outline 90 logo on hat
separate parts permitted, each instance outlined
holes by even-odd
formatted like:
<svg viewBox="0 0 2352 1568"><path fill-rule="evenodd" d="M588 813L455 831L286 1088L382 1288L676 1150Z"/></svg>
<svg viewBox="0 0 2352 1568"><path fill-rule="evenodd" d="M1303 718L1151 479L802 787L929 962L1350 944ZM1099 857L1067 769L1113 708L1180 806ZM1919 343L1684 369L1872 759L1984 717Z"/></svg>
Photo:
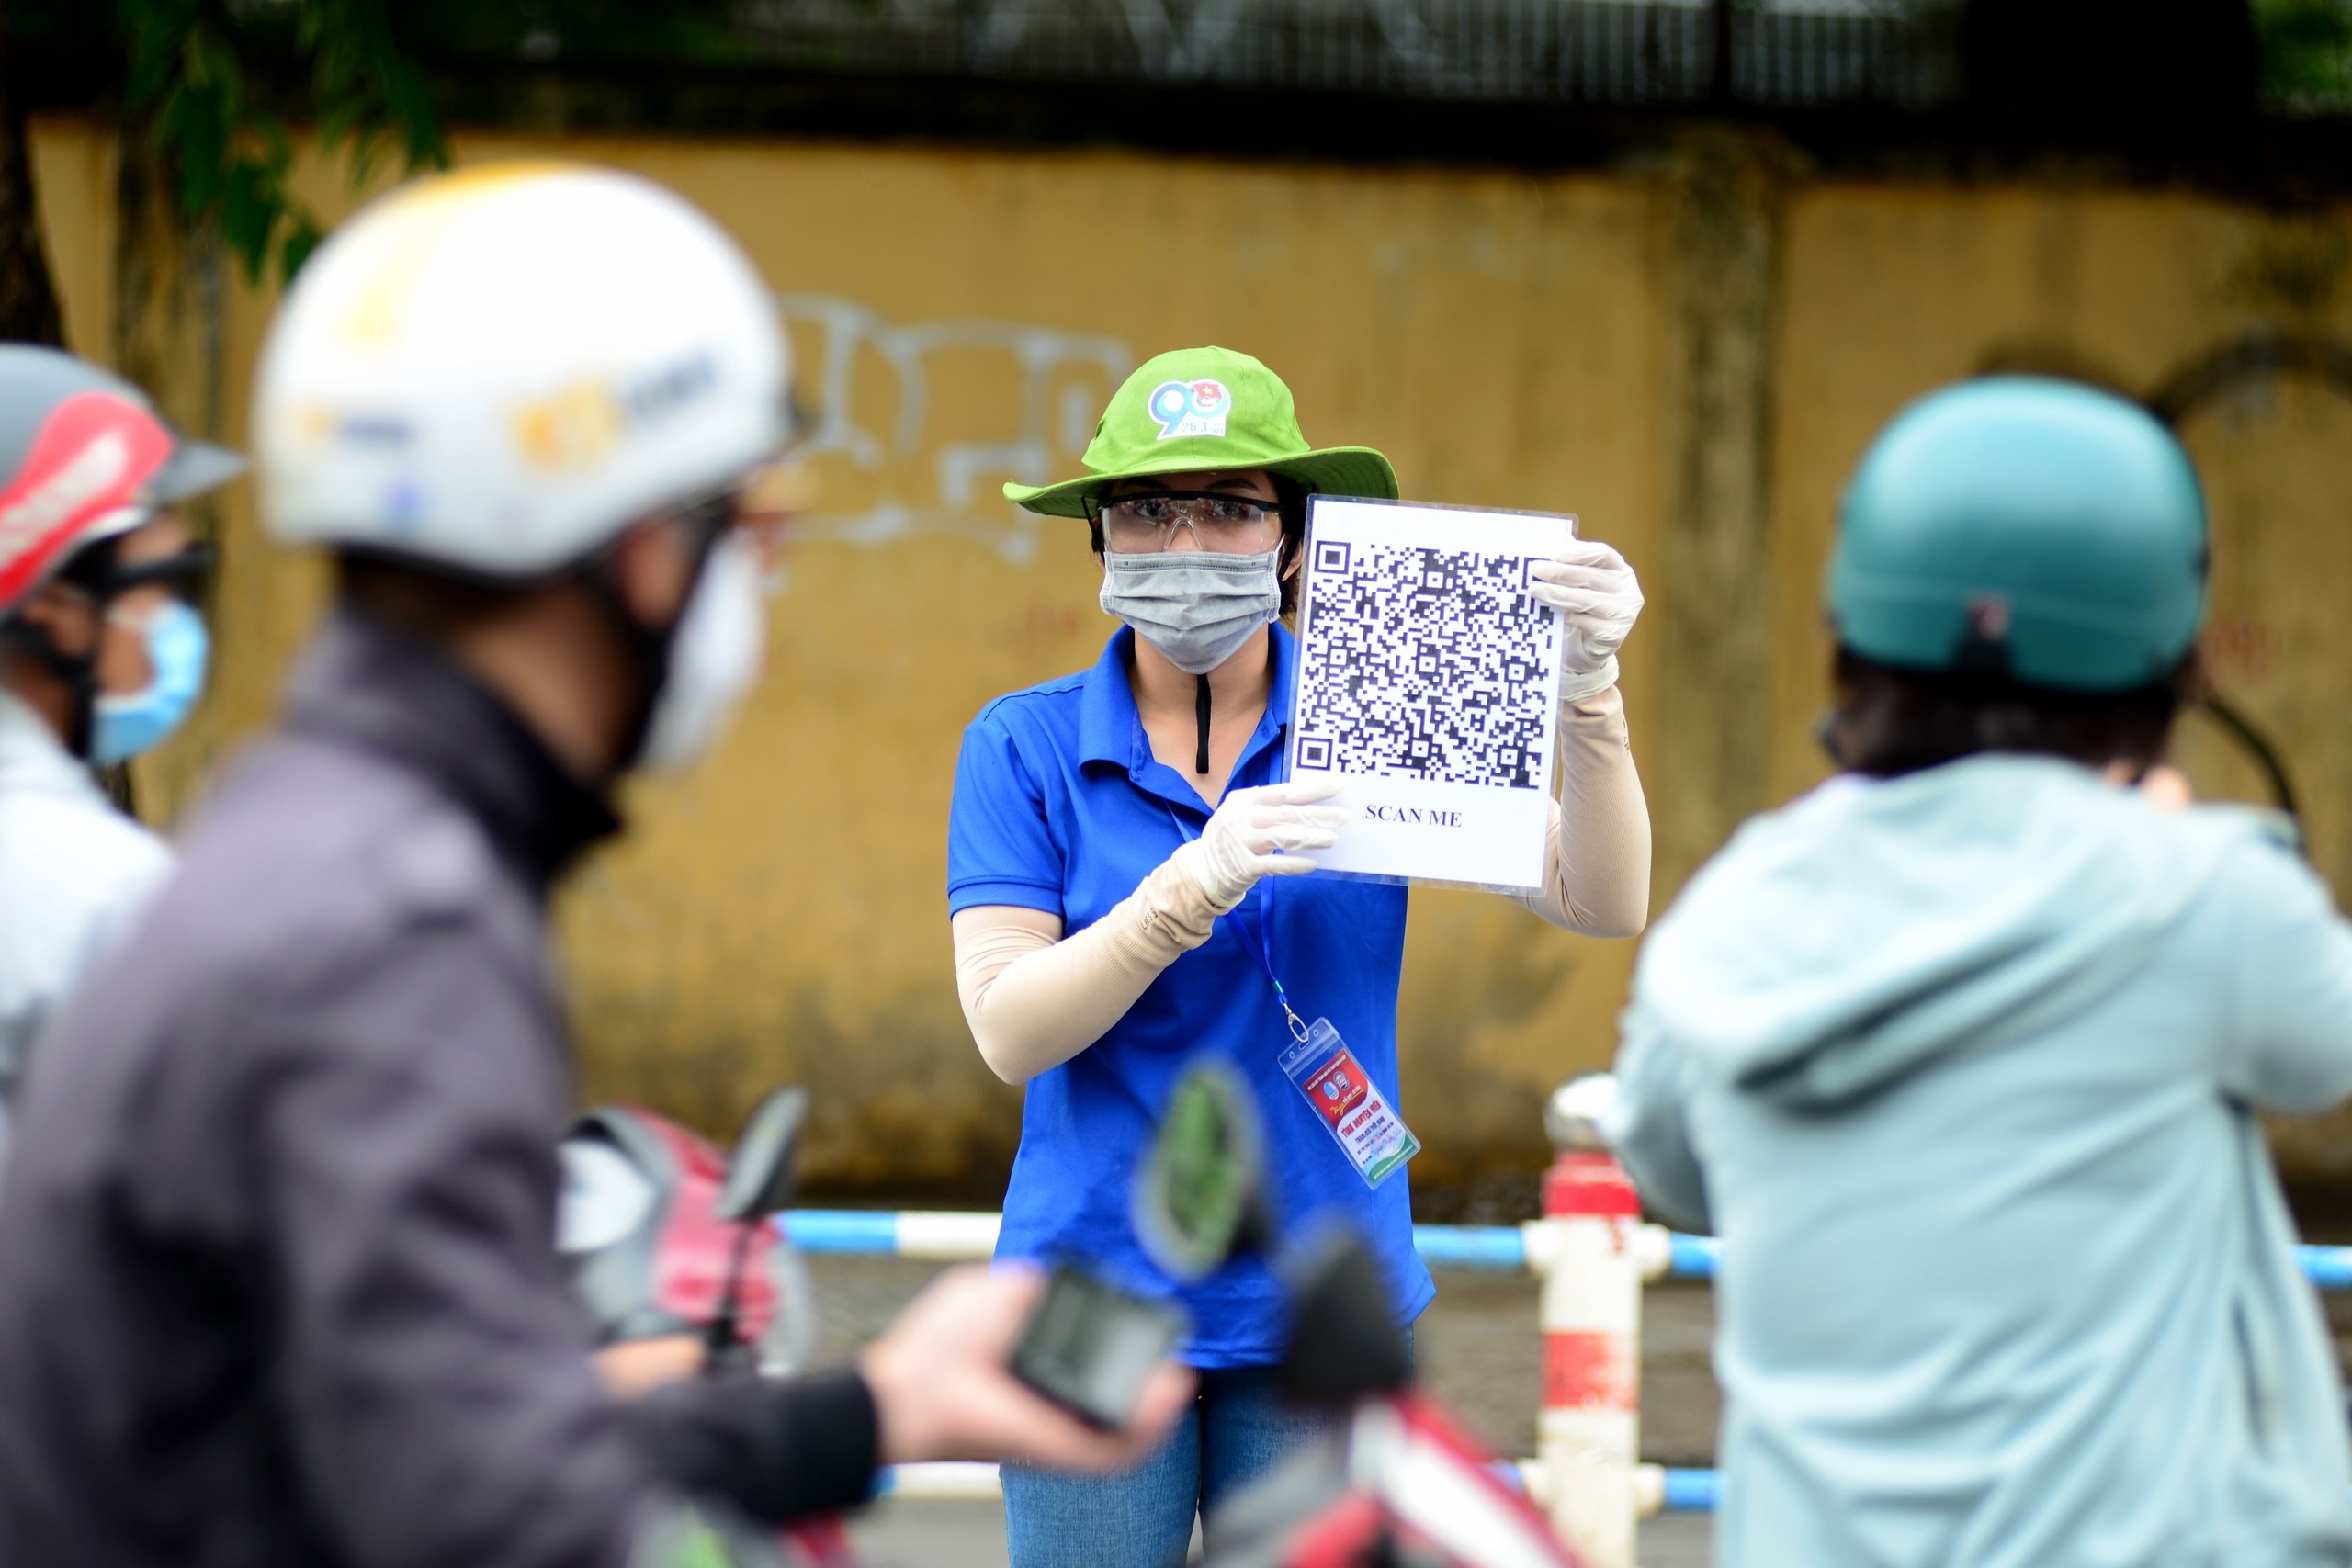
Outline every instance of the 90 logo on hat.
<svg viewBox="0 0 2352 1568"><path fill-rule="evenodd" d="M1147 400L1146 412L1160 427L1157 440L1167 440L1189 436L1225 436L1232 399L1225 384L1214 378L1188 381L1171 380L1157 385Z"/></svg>

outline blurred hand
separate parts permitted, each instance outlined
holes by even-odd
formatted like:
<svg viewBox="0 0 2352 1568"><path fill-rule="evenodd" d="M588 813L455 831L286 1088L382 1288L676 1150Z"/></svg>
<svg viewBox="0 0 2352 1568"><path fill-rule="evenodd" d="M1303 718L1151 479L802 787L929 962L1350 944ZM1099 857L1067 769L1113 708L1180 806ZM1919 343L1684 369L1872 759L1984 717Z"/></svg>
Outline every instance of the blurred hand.
<svg viewBox="0 0 2352 1568"><path fill-rule="evenodd" d="M1146 1383L1134 1422L1122 1432L1103 1432L1084 1424L1020 1382L1007 1368L1011 1354L1045 1288L1044 1277L1033 1269L969 1267L949 1270L908 1306L886 1332L858 1359L880 1416L882 1463L956 1459L1003 1460L1064 1470L1105 1471L1131 1465L1159 1442L1193 1390L1193 1372L1173 1362L1163 1363Z"/></svg>
<svg viewBox="0 0 2352 1568"><path fill-rule="evenodd" d="M2179 769L2168 764L2159 764L2149 769L2143 776L2138 786L2144 799L2154 808L2166 811L2182 810L2194 804L2193 789L2186 776Z"/></svg>
<svg viewBox="0 0 2352 1568"><path fill-rule="evenodd" d="M1314 860L1300 858L1295 852L1329 847L1336 841L1336 829L1347 820L1344 811L1314 804L1330 798L1341 786L1334 780L1310 780L1227 791L1198 840L1180 847L1173 858L1181 860L1212 904L1223 910L1236 906L1261 875L1304 874L1317 869Z"/></svg>
<svg viewBox="0 0 2352 1568"><path fill-rule="evenodd" d="M706 1349L701 1335L681 1334L619 1342L594 1352L595 1368L608 1393L616 1398L634 1398L667 1383L698 1376L703 1369Z"/></svg>
<svg viewBox="0 0 2352 1568"><path fill-rule="evenodd" d="M1552 559L1533 563L1530 596L1562 612L1565 623L1563 700L1589 695L1616 682L1618 676L1617 652L1634 626L1645 602L1634 571L1616 549L1598 541L1576 539Z"/></svg>

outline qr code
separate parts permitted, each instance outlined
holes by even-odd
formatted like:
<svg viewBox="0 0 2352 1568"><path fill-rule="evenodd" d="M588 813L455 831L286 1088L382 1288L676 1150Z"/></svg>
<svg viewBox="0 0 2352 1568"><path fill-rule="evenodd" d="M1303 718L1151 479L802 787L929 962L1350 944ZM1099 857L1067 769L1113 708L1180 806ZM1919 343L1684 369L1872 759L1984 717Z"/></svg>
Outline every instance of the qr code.
<svg viewBox="0 0 2352 1568"><path fill-rule="evenodd" d="M1556 681L1558 617L1527 593L1529 558L1351 541L1316 541L1304 615L1304 672L1297 703L1296 766L1359 775L1517 788L1537 787Z"/></svg>

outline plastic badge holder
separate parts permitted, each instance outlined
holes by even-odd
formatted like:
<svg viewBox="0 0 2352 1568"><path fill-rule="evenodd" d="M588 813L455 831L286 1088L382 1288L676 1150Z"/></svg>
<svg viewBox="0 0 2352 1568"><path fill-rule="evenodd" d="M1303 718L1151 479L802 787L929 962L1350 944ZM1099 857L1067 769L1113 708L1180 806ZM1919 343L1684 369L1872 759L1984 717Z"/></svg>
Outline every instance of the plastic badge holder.
<svg viewBox="0 0 2352 1568"><path fill-rule="evenodd" d="M1376 1187L1420 1151L1421 1145L1363 1069L1328 1019L1317 1019L1280 1058L1281 1068L1321 1117L1326 1127L1369 1187Z"/></svg>
<svg viewBox="0 0 2352 1568"><path fill-rule="evenodd" d="M1047 1293L1030 1318L1010 1363L1014 1375L1033 1390L1094 1427L1108 1430L1121 1429L1132 1419L1145 1381L1184 1335L1187 1318L1175 1305L1140 1299L1068 1264L1057 1264L1052 1270Z"/></svg>

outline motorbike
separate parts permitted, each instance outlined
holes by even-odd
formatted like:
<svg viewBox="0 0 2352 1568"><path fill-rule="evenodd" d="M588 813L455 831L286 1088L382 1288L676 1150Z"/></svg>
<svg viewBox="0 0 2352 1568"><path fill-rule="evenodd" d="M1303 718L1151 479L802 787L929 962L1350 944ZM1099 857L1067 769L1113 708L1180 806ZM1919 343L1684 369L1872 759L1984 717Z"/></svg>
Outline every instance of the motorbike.
<svg viewBox="0 0 2352 1568"><path fill-rule="evenodd" d="M762 1100L727 1156L686 1128L639 1107L605 1106L585 1112L559 1147L566 1181L559 1208L559 1251L571 1266L573 1286L594 1325L600 1368L616 1392L627 1394L678 1376L784 1375L806 1364L815 1347L817 1320L806 1270L774 1221L793 1195L808 1099L797 1088L782 1088ZM705 1507L698 1519L708 1539L703 1558L739 1568L850 1568L856 1559L838 1521L825 1517L771 1530Z"/></svg>
<svg viewBox="0 0 2352 1568"><path fill-rule="evenodd" d="M1329 1413L1334 1429L1231 1498L1205 1522L1204 1568L1581 1568L1493 1455L1415 1386L1412 1359L1374 1257L1357 1231L1340 1222L1311 1228L1301 1241L1279 1247L1262 1185L1262 1145L1252 1093L1231 1068L1207 1057L1181 1078L1139 1178L1136 1200L1139 1233L1161 1267L1180 1279L1202 1278L1249 1250L1269 1252L1288 1288L1292 1324L1278 1383L1293 1403Z"/></svg>
<svg viewBox="0 0 2352 1568"><path fill-rule="evenodd" d="M1182 1075L1139 1168L1131 1206L1145 1247L1172 1279L1198 1281L1252 1251L1272 1258L1289 1290L1293 1324L1277 1379L1290 1399L1330 1415L1332 1431L1232 1498L1206 1522L1204 1568L1581 1568L1494 1458L1415 1385L1411 1359L1373 1253L1351 1228L1331 1224L1285 1242L1265 1191L1262 1136L1252 1091L1227 1066L1205 1057ZM567 1179L559 1239L605 1352L659 1347L662 1375L776 1374L804 1362L814 1341L814 1310L805 1274L772 1220L791 1198L806 1094L785 1088L763 1100L728 1156L692 1133L646 1111L609 1106L585 1114L561 1147ZM1171 1306L1128 1294L1062 1262L1012 1359L1016 1375L1085 1419L1121 1426L1153 1365L1182 1332ZM824 1518L770 1532L720 1517L709 1520L715 1563L850 1568L856 1560L838 1522Z"/></svg>

